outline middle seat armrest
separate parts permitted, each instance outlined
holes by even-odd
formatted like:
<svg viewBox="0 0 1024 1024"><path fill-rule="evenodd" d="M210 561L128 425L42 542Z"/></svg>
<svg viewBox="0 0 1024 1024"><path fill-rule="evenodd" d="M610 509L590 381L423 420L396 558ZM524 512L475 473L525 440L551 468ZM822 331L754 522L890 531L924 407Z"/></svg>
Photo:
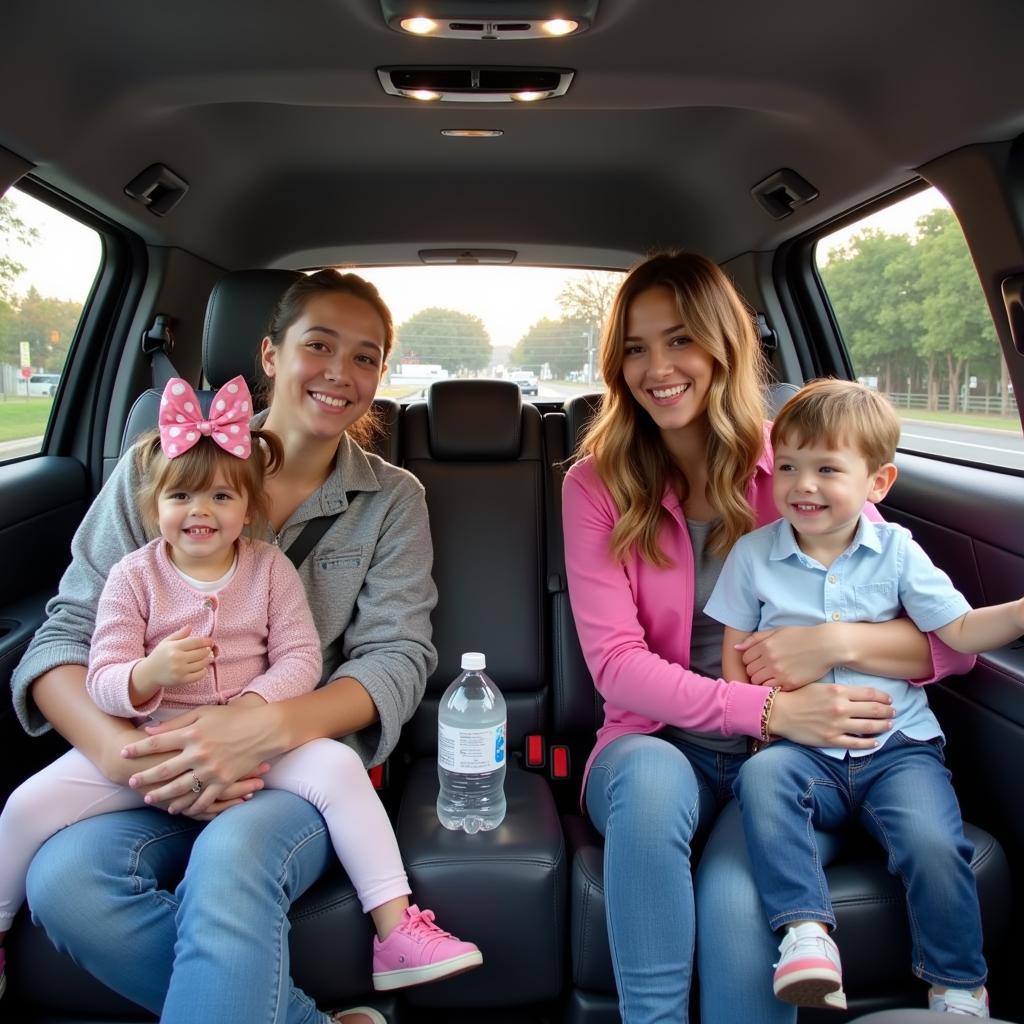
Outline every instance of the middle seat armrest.
<svg viewBox="0 0 1024 1024"><path fill-rule="evenodd" d="M477 943L483 954L483 966L453 979L408 990L409 1003L424 1006L497 1007L527 1004L555 999L561 994L567 914L567 855L559 814L547 779L509 763L504 784L508 811L503 823L494 830L473 835L446 830L439 822L435 810L439 784L435 759L421 759L412 766L402 798L396 829L415 903L435 911L440 925L465 940Z"/></svg>

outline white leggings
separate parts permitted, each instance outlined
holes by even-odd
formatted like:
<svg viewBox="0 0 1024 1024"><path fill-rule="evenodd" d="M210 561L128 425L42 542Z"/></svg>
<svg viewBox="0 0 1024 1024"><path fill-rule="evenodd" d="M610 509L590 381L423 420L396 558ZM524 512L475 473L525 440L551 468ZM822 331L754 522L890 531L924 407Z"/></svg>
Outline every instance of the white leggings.
<svg viewBox="0 0 1024 1024"><path fill-rule="evenodd" d="M393 828L357 754L347 745L328 739L315 739L276 759L264 780L268 787L294 793L311 803L325 819L336 852L366 912L410 891ZM62 828L103 813L146 806L140 793L110 781L82 754L74 748L20 785L10 796L0 816L0 932L8 930L25 897L25 881L32 858L45 841Z"/></svg>

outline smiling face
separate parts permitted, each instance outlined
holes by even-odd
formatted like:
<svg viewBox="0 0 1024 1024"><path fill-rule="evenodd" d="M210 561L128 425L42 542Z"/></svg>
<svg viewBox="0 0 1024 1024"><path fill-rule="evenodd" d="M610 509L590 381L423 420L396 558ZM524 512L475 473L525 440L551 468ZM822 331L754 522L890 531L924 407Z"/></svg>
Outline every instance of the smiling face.
<svg viewBox="0 0 1024 1024"><path fill-rule="evenodd" d="M343 432L368 411L386 366L384 362L386 330L383 320L371 304L356 295L343 292L326 292L310 296L300 316L288 327L280 344L275 346L268 337L264 339L261 354L263 370L273 382L273 395L266 427L286 438L299 434L315 440L337 442Z"/></svg>
<svg viewBox="0 0 1024 1024"><path fill-rule="evenodd" d="M164 488L157 497L157 515L160 534L169 545L171 559L182 571L198 579L215 580L228 571L234 557L234 546L248 521L248 502L246 496L236 488L220 470L206 487L188 489L173 486Z"/></svg>
<svg viewBox="0 0 1024 1024"><path fill-rule="evenodd" d="M674 293L667 286L657 285L638 293L631 301L625 315L622 370L624 382L635 400L651 417L668 441L675 435L706 427L707 401L715 363L711 355L690 336L680 314Z"/></svg>
<svg viewBox="0 0 1024 1024"><path fill-rule="evenodd" d="M855 535L860 515L865 503L881 501L895 480L895 466L889 462L872 471L864 456L855 447L839 444L833 448L817 441L799 448L790 436L779 440L774 453L773 496L778 513L792 525L801 549L826 564L849 546Z"/></svg>

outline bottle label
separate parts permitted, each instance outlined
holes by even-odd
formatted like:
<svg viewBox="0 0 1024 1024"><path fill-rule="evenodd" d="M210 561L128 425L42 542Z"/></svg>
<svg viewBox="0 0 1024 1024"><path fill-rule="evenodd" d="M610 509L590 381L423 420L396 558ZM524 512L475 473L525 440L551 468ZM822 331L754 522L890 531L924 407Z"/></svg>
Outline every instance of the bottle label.
<svg viewBox="0 0 1024 1024"><path fill-rule="evenodd" d="M484 729L463 729L438 722L438 763L447 771L463 774L476 774L492 772L504 766L506 759L506 723Z"/></svg>

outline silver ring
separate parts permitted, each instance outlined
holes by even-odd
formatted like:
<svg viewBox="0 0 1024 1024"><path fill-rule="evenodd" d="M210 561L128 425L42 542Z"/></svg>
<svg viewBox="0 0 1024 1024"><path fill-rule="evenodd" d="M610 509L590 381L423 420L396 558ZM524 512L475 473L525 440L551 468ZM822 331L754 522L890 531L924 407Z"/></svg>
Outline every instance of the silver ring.
<svg viewBox="0 0 1024 1024"><path fill-rule="evenodd" d="M191 791L195 794L200 794L203 784L196 774L195 770L191 771L193 781L191 787Z"/></svg>

